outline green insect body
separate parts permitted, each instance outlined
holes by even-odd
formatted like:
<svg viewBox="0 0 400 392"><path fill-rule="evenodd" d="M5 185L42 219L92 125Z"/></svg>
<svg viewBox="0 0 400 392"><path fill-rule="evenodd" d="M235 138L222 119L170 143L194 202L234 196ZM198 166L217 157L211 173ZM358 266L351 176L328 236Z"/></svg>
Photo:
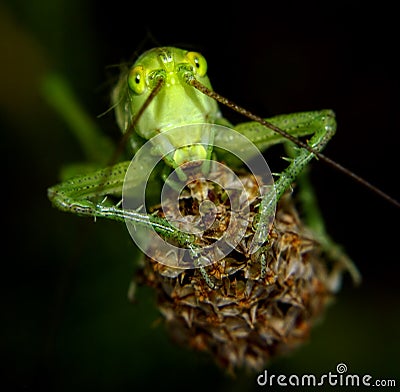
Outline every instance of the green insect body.
<svg viewBox="0 0 400 392"><path fill-rule="evenodd" d="M130 144L134 154L147 141L158 135L180 126L202 123L215 123L229 126L247 138L262 151L277 143L287 143L285 137L256 122L246 122L234 126L222 117L214 98L205 94L192 86L193 81L199 82L211 92L211 85L207 75L207 62L201 54L172 47L155 48L141 55L132 67L123 73L112 94L117 122L123 133L129 133ZM103 202L104 197L111 196L121 197L126 172L131 162L127 161L84 175L70 179L49 189L48 195L53 205L61 210L83 216L100 217L121 221L130 222L143 227L153 227L155 231L166 238L171 238L183 246L191 248L195 239L193 235L182 232L162 218L150 215L143 211L131 211L121 208L119 204ZM303 170L309 163L326 145L337 129L334 114L330 109L276 116L267 120L295 138L311 135L307 143L311 150L303 148L290 149L292 153L287 168L279 174L274 186L276 192L264 196L260 203L253 247L259 248L268 241L268 225L264 223L269 221L275 210L276 203L291 186L294 181L302 182ZM176 168L187 161L210 159L213 152L212 141L223 137L217 132L210 137L211 142L205 147L202 143L203 139L202 128L191 127L192 133L181 132L167 135L172 146L184 146L176 149L173 154L166 154L163 158L167 167ZM304 179L304 189L300 192L307 222L330 253L339 255L350 270L355 280L359 280L358 272L347 257L329 237L326 232L311 188ZM159 83L161 87L141 113L140 112Z"/></svg>
<svg viewBox="0 0 400 392"><path fill-rule="evenodd" d="M145 140L149 140L156 135L169 129L189 124L204 123L215 123L221 116L215 100L188 86L185 80L185 73L195 74L199 81L210 89L212 87L206 74L207 64L203 56L195 52L190 52L175 48L156 48L145 53L139 57L131 69L123 73L112 94L112 99L115 106L117 121L122 132L126 132L158 80L163 80L163 87L141 116L135 127L135 133ZM173 145L182 145L182 140L189 147L177 149L172 160L166 161L175 168L185 161L186 154L193 158L203 159L208 158L210 154L201 146L191 144L200 143L202 138L200 127L196 134L187 135L183 134L178 135L179 140L170 140Z"/></svg>
<svg viewBox="0 0 400 392"><path fill-rule="evenodd" d="M207 76L207 62L201 54L172 47L151 49L138 58L132 67L123 72L112 94L117 122L123 133L122 140L130 146L133 159L71 178L48 189L48 196L54 206L63 211L94 218L105 218L125 222L132 237L138 232L144 234L145 243L143 247L136 243L146 256L146 261L140 270L139 280L157 291L158 305L173 336L186 346L209 352L215 361L229 371L244 367L259 371L270 358L294 347L308 336L309 330L339 286L343 270L349 272L356 283L360 281L359 272L344 251L328 236L308 175L307 167L313 158L318 157L336 131L335 115L331 110L314 111L276 116L266 120L258 118L214 92ZM288 155L288 165L282 172L275 174L275 181L266 192L260 192L257 176L242 167L275 144L284 144ZM139 184L144 183L161 196L161 208L156 205L150 214L147 208L126 207L125 199L136 198ZM104 140L95 132L85 129L79 139L90 142L86 149L102 168L104 159L96 151L106 151ZM232 126L222 115L218 108L217 100L253 120ZM295 181L303 219L299 219L289 191ZM159 159L160 166L148 178L149 168L146 164L154 158ZM165 188L179 190L177 197L162 199ZM186 166L193 170L201 168L199 179L186 176ZM228 252L220 256L222 247L212 248L225 236ZM236 185L238 177L245 190L245 198L238 197ZM167 216L173 210L180 219L170 222ZM170 179L174 171L185 188ZM63 97L57 107L62 111L68 99ZM241 233L238 242L233 241L237 231ZM195 223L200 230L189 230ZM297 141L306 136L307 142ZM210 246L215 253L207 253ZM203 181L207 174L211 180ZM202 161L201 166L192 161Z"/></svg>

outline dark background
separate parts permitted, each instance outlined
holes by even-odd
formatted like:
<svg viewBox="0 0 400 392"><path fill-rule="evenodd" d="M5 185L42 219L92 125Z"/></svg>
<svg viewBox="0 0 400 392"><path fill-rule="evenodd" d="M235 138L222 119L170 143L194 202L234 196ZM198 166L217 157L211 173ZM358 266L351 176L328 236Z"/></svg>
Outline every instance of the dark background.
<svg viewBox="0 0 400 392"><path fill-rule="evenodd" d="M222 94L262 116L326 108L335 109L339 126L337 134L326 150L326 154L399 199L398 185L399 99L397 23L394 10L382 2L371 5L356 1L342 5L336 2L302 5L249 2L228 5L217 12L214 4L167 2L156 4L59 0L34 2L15 0L0 6L0 64L2 151L5 166L2 189L3 225L3 293L1 346L5 375L0 381L9 390L139 390L143 389L232 391L258 389L255 375L240 375L233 382L203 356L175 346L169 341L159 320L152 290L140 288L134 306L126 298L127 288L135 269L137 254L124 225L102 221L96 222L62 213L52 208L46 197L46 188L58 182L59 169L65 164L84 159L81 150L62 119L48 106L39 93L40 77L54 69L66 77L78 99L94 119L108 108L108 97L115 73L109 66L128 60L137 51L160 45L186 46L206 55L213 87ZM355 289L348 276L334 306L330 307L323 322L314 329L310 342L290 356L276 360L269 369L272 374L320 374L334 371L339 362L346 363L351 374L370 374L375 378L400 380L398 361L399 345L399 209L322 163L317 161L313 166L312 177L329 232L345 248L361 270L364 283ZM96 120L108 135L116 140L120 136L110 113ZM232 121L243 121L236 114L223 110Z"/></svg>

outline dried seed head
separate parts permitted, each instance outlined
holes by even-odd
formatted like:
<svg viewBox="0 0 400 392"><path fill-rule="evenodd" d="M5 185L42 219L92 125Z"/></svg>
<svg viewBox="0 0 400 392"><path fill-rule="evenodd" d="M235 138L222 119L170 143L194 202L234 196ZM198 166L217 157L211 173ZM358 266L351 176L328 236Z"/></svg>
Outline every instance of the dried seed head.
<svg viewBox="0 0 400 392"><path fill-rule="evenodd" d="M250 205L250 213L246 222L247 228L245 235L234 251L216 263L205 269L218 288L210 289L198 269L179 269L170 267L148 258L140 275L140 281L156 290L159 309L174 340L185 346L210 353L217 363L231 372L239 368L259 370L273 357L291 350L306 340L315 321L322 313L333 294L332 277L340 275L342 270L324 260L322 250L310 231L301 223L290 195L283 197L279 203L275 220L269 236L269 242L252 256L246 252L254 234L253 221L259 201L258 188L255 178L250 174L240 176L246 190ZM220 238L229 223L230 205L223 190L216 184L208 182L192 182L180 196L180 208L188 222L205 218L199 212L199 203L205 199L212 200L217 210L215 220L199 239L199 243L206 244Z"/></svg>

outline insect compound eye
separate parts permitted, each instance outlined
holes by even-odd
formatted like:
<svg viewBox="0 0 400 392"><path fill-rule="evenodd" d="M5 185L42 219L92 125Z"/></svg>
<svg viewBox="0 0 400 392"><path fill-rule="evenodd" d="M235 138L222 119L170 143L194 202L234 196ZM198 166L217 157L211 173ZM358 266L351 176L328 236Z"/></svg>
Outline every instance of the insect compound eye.
<svg viewBox="0 0 400 392"><path fill-rule="evenodd" d="M128 84L131 90L135 93L139 95L143 93L144 92L146 87L146 83L145 72L143 67L139 65L132 68L128 76Z"/></svg>
<svg viewBox="0 0 400 392"><path fill-rule="evenodd" d="M190 63L194 68L195 72L201 77L205 76L207 71L207 63L205 59L200 53L196 52L189 52L185 55Z"/></svg>

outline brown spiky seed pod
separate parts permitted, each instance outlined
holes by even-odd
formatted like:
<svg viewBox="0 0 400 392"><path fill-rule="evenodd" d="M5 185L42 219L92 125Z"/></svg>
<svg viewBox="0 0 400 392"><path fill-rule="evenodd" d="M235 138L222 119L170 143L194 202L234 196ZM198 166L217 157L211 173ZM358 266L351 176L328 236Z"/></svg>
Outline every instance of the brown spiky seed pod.
<svg viewBox="0 0 400 392"><path fill-rule="evenodd" d="M156 289L158 307L174 340L188 347L210 353L219 365L231 372L239 368L247 368L258 371L273 357L291 350L306 340L313 324L321 315L332 296L343 268L324 259L322 250L312 233L301 222L289 193L279 201L275 220L269 234L269 241L262 251L250 256L246 251L254 233L253 222L259 201L258 187L254 177L248 174L239 176L248 194L250 209L247 234L233 252L218 262L206 268L216 287L212 288L208 285L198 269L176 269L147 258L140 275L140 281ZM211 229L203 233L204 244L221 236L226 227L230 207L222 190L215 183L195 181L190 184L180 196L180 207L188 218L193 220L199 213L199 205L204 198L212 200L217 207L217 217ZM160 208L159 215L164 216Z"/></svg>

